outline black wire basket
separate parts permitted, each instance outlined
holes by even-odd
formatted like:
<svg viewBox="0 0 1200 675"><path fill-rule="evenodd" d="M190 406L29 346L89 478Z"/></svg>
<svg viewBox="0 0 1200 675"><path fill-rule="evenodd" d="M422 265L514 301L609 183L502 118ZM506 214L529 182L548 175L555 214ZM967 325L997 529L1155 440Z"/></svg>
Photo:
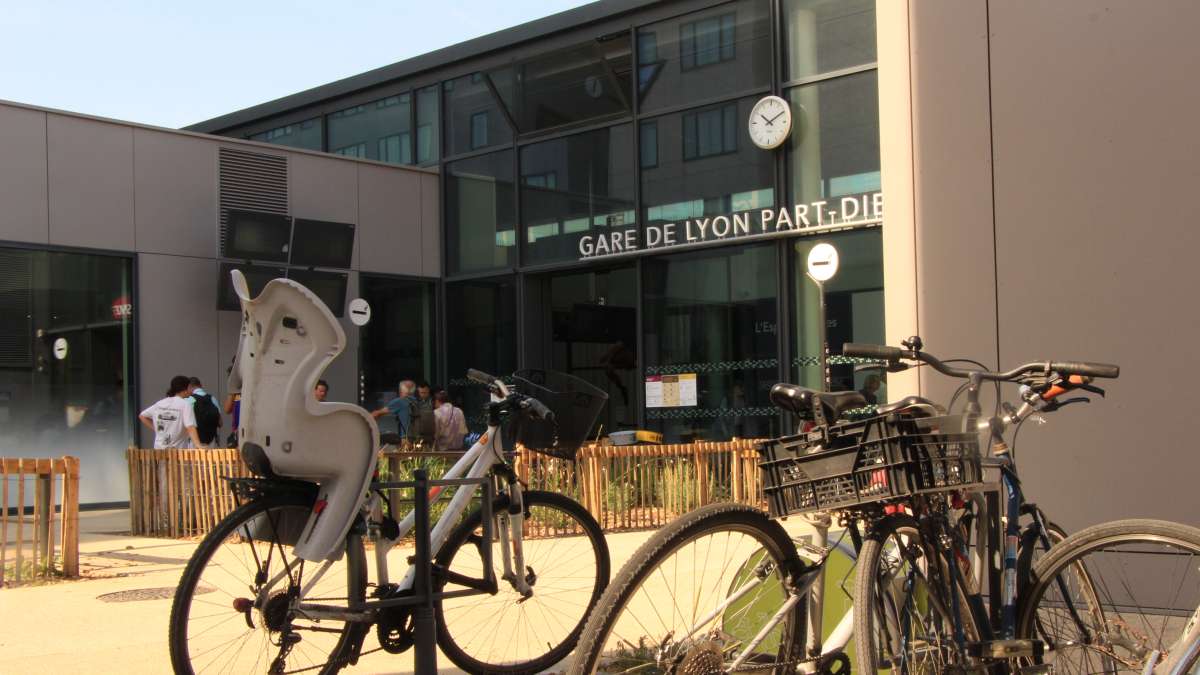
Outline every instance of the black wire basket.
<svg viewBox="0 0 1200 675"><path fill-rule="evenodd" d="M513 378L518 392L536 398L554 413L554 421L540 420L524 416L516 422L516 440L529 449L558 458L574 460L579 447L586 441L608 398L606 393L594 385L580 378L556 371L529 369L514 373Z"/></svg>

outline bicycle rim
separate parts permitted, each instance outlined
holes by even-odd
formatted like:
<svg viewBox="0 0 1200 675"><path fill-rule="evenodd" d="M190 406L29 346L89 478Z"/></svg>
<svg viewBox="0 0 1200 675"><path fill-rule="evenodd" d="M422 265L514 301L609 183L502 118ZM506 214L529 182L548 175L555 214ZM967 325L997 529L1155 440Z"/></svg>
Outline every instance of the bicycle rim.
<svg viewBox="0 0 1200 675"><path fill-rule="evenodd" d="M803 651L804 602L800 601L771 628L756 647L752 643L790 597L785 589L786 571L799 569L795 548L783 529L760 511L739 505L718 504L687 514L664 528L638 550L603 596L586 627L571 673L702 673L739 671L792 672Z"/></svg>
<svg viewBox="0 0 1200 675"><path fill-rule="evenodd" d="M1089 528L1067 539L1036 566L1033 574L1035 582L1019 623L1019 635L1043 640L1045 651L1042 661L1059 673L1141 673L1156 651L1158 664L1166 660L1175 648L1189 617L1200 604L1200 530L1179 525L1154 521L1123 521Z"/></svg>
<svg viewBox="0 0 1200 675"><path fill-rule="evenodd" d="M524 494L526 524L522 539L525 569L520 572L532 587L532 594L525 599L511 582L501 578L504 568L498 540L490 548L499 591L494 595L475 595L441 600L437 606L439 646L454 663L468 672L519 673L542 671L566 657L574 647L587 616L608 583L610 567L606 544L600 527L582 506L561 495L532 491ZM481 516L478 512L449 538L438 561L447 570L476 579L483 578L483 545ZM501 513L507 508L507 498L498 499L494 512ZM457 590L453 584L446 585L445 591Z"/></svg>
<svg viewBox="0 0 1200 675"><path fill-rule="evenodd" d="M310 582L322 565L299 560L284 542L297 536L312 509L308 499L301 496L264 499L243 505L219 523L199 545L181 578L172 609L170 624L170 646L173 665L176 673L239 672L298 672L333 673L344 665L352 624L329 619L314 619L295 612L288 597ZM364 598L366 579L361 540L353 535L347 538L347 554L329 567L305 597L305 601L343 608Z"/></svg>

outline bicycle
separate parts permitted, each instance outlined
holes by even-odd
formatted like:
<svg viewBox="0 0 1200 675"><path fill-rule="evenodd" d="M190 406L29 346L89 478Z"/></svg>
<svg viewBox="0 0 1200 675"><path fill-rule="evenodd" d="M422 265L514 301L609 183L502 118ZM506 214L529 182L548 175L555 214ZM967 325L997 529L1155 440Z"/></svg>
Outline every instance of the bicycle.
<svg viewBox="0 0 1200 675"><path fill-rule="evenodd" d="M411 565L400 582L390 581L388 552L414 529L414 514L394 519L374 477L380 435L369 413L351 404L318 404L311 397L312 384L345 343L340 326L320 300L294 281L274 280L252 301L241 276L234 271L234 286L242 302L244 327L230 388L243 392L240 449L255 478L227 479L240 504L202 540L181 576L170 616L170 653L175 672L334 672L357 662L372 626L382 649L395 654L413 647L412 591L415 573ZM586 617L609 581L609 553L598 523L582 506L563 495L525 490L505 457L505 438L529 438L543 451L572 456L603 405L604 393L570 376L529 370L514 388L493 376L472 369L469 379L489 387L488 430L446 473L443 480L458 486L431 532L437 643L448 658L469 672L533 673L562 660L574 647ZM495 500L467 514L475 483L486 483ZM369 584L364 539L374 543L376 578ZM537 529L559 537L531 538ZM441 500L450 491L441 489L430 501Z"/></svg>
<svg viewBox="0 0 1200 675"><path fill-rule="evenodd" d="M913 397L879 407L867 420L845 421L840 416L866 404L858 392L821 392L782 383L772 388L772 403L813 425L808 431L764 444L760 450L768 512L749 506L719 503L679 517L644 544L616 576L590 616L569 673L628 672L709 673L751 671L844 673L849 667L845 649L853 633L857 670L941 671L1009 660L1034 648L1014 638L1018 585L1036 554L1062 533L1050 527L1039 509L1023 503L1011 450L994 442L1007 429L1037 413L1050 412L1066 404L1061 395L1079 389L1098 391L1084 376L1117 376L1119 369L1101 364L1050 362L1029 364L1005 373L952 368L924 352L916 336L902 349L867 345L845 345L844 355L868 359L894 373L909 367L903 358L967 380L965 412L954 416L927 398ZM835 516L858 552L853 607L825 642L810 620L821 616L822 607L805 607L832 548L798 541L778 521L785 516L825 512ZM980 386L983 381L1015 381L1022 384L1022 404L981 423ZM997 498L980 496L985 470L998 473L1007 496L1005 546L999 545ZM986 463L980 456L980 436L985 436L997 459ZM979 588L986 579L997 631ZM989 564L995 553L1003 553L1004 570ZM1021 515L1033 520L1022 532Z"/></svg>

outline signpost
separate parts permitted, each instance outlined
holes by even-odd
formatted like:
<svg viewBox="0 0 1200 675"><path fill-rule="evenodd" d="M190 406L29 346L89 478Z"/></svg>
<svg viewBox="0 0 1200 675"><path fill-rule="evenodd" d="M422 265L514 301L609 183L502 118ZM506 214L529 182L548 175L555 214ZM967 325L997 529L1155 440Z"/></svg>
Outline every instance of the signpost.
<svg viewBox="0 0 1200 675"><path fill-rule="evenodd" d="M823 380L823 389L828 390L831 384L828 363L828 350L825 292L824 284L835 276L838 270L839 262L838 250L833 245L826 243L818 243L810 251L807 257L807 274L817 285L820 297L818 318L821 341L820 358L820 364Z"/></svg>
<svg viewBox="0 0 1200 675"><path fill-rule="evenodd" d="M356 298L350 301L348 308L351 322L355 325L360 327L366 325L369 321L371 317L371 309L368 302L362 298Z"/></svg>

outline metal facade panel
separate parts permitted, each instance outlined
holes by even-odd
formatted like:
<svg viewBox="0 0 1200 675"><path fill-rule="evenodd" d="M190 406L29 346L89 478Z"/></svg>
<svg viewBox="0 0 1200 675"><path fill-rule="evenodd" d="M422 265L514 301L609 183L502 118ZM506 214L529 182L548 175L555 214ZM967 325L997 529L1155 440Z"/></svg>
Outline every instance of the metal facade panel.
<svg viewBox="0 0 1200 675"><path fill-rule="evenodd" d="M40 243L47 243L49 239L48 223L46 133L46 113L0 104L0 204L4 205L0 210L0 240Z"/></svg>
<svg viewBox="0 0 1200 675"><path fill-rule="evenodd" d="M221 147L218 152L219 236L222 247L227 233L228 211L233 209L285 215L289 215L288 169L288 157L284 154L257 152L237 148Z"/></svg>
<svg viewBox="0 0 1200 675"><path fill-rule="evenodd" d="M295 154L290 156L290 182L292 215L297 218L310 219L357 224L359 219L358 208L358 187L357 164L339 159ZM359 265L359 237L356 230L354 253L351 264L354 269Z"/></svg>
<svg viewBox="0 0 1200 675"><path fill-rule="evenodd" d="M49 244L135 251L132 127L49 113L47 120L47 152L49 201Z"/></svg>
<svg viewBox="0 0 1200 675"><path fill-rule="evenodd" d="M427 276L442 276L442 243L441 200L439 176L431 175L421 177L421 209L422 257L423 273Z"/></svg>
<svg viewBox="0 0 1200 675"><path fill-rule="evenodd" d="M218 215L217 182L217 150L215 144L187 136L134 128L135 223L138 251L204 257L214 256L217 251Z"/></svg>
<svg viewBox="0 0 1200 675"><path fill-rule="evenodd" d="M360 269L364 271L393 274L420 275L425 273L423 262L421 190L421 174L391 171L385 168L361 164L358 171L359 220L357 237L360 251Z"/></svg>

